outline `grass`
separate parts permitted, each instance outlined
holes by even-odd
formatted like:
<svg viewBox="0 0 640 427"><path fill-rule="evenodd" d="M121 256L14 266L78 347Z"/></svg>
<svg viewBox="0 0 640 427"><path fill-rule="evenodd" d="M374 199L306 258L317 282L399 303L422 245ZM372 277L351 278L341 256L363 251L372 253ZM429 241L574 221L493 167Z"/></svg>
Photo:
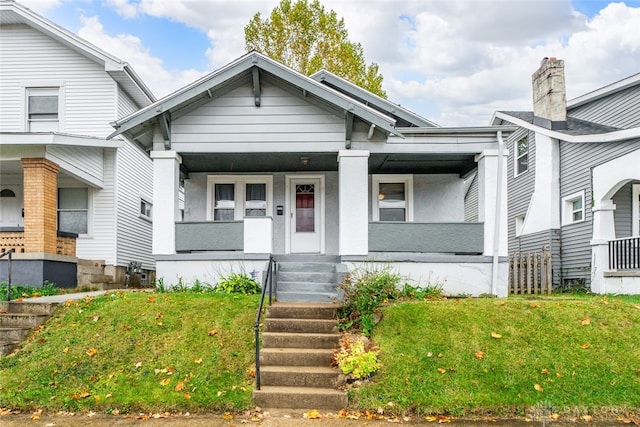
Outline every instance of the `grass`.
<svg viewBox="0 0 640 427"><path fill-rule="evenodd" d="M250 407L253 380L251 370L254 362L252 329L258 297L207 293L133 293L113 292L104 296L77 302L60 309L45 327L30 337L20 352L11 357L0 359L0 406L24 410L122 412L188 411L193 412L237 410Z"/></svg>
<svg viewBox="0 0 640 427"><path fill-rule="evenodd" d="M468 299L424 301L385 306L383 321L375 328L373 338L379 346L383 367L370 383L350 391L351 402L358 408L392 407L395 412L426 414L434 413L467 416L490 414L500 416L523 415L528 412L569 414L615 412L637 412L640 404L640 295L620 298L583 295L565 295L541 298L513 297L507 299Z"/></svg>
<svg viewBox="0 0 640 427"><path fill-rule="evenodd" d="M41 287L37 288L29 286L16 285L12 285L10 295L12 301L20 298L26 298L44 296L56 295L63 292L61 289L54 286L53 284L46 283ZM7 289L8 285L7 282L0 282L0 301L7 301Z"/></svg>

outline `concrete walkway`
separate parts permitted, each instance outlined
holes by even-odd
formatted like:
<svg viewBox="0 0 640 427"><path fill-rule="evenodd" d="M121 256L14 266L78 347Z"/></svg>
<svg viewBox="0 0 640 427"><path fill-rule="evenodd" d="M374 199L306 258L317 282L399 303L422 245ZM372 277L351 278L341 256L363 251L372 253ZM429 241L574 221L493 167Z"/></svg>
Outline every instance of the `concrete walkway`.
<svg viewBox="0 0 640 427"><path fill-rule="evenodd" d="M84 292L63 294L57 295L28 298L21 299L22 302L50 303L55 303L62 304L69 300L75 301L84 299L86 297L94 297L103 295L107 292L113 292L119 289L115 289L113 290L103 290ZM118 291L131 291L128 289L122 289Z"/></svg>

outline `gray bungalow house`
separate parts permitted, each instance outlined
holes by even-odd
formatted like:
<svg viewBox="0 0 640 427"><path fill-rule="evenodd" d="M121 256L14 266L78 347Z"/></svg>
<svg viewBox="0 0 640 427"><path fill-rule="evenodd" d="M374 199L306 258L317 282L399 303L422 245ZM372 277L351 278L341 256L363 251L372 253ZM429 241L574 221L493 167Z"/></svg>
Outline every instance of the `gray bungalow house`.
<svg viewBox="0 0 640 427"><path fill-rule="evenodd" d="M215 284L220 275L240 269L261 275L271 255L281 259L325 259L349 268L378 263L389 265L419 281L442 284L448 293L507 295L507 265L506 198L495 198L506 189L506 152L500 142L512 127L442 128L412 112L357 87L324 70L309 78L259 53L251 52L151 105L112 123L116 131L110 136L123 135L144 146L152 154L154 173L153 251L158 275L167 285L198 280ZM479 184L478 202L465 207L465 178L477 172ZM475 210L475 220L465 222L465 208Z"/></svg>
<svg viewBox="0 0 640 427"><path fill-rule="evenodd" d="M551 57L533 75L534 111L501 111L494 114L492 125L519 126L508 138L508 229L510 253L537 251L546 245L553 255L553 277L555 286L583 285L598 293L640 293L640 73L566 102L564 62Z"/></svg>

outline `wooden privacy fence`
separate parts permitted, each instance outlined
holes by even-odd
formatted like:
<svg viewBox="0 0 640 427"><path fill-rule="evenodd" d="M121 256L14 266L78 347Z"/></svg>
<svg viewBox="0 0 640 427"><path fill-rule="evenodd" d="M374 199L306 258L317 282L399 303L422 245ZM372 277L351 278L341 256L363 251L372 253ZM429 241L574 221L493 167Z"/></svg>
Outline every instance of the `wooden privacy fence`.
<svg viewBox="0 0 640 427"><path fill-rule="evenodd" d="M509 256L509 293L514 294L536 294L543 293L550 294L552 290L552 260L551 253L544 247L541 252L525 253L515 253Z"/></svg>

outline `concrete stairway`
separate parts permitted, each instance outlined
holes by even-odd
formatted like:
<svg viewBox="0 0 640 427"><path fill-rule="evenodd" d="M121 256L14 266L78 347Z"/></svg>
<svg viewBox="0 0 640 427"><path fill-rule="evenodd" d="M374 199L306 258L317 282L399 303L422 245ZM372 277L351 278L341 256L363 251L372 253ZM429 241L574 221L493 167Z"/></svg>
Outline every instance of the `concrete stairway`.
<svg viewBox="0 0 640 427"><path fill-rule="evenodd" d="M28 334L30 330L44 323L54 312L56 305L48 303L38 303L18 302L13 301L9 302L0 302L0 357L11 353Z"/></svg>
<svg viewBox="0 0 640 427"><path fill-rule="evenodd" d="M277 300L281 302L333 302L340 298L338 286L346 272L346 267L339 263L338 257L305 255L291 255L289 256L281 256L277 259L278 263L278 269L276 278L277 284Z"/></svg>
<svg viewBox="0 0 640 427"><path fill-rule="evenodd" d="M79 259L77 266L77 287L89 287L103 289L112 289L118 287L114 282L114 278L105 272L105 260L95 260Z"/></svg>
<svg viewBox="0 0 640 427"><path fill-rule="evenodd" d="M267 308L260 355L261 371L261 390L254 390L254 400L257 405L268 408L322 409L337 410L347 407L347 392L337 389L346 382L344 376L335 368L330 368L333 352L338 348L340 335L337 330L336 321L336 304L326 303L288 303L278 302Z"/></svg>

